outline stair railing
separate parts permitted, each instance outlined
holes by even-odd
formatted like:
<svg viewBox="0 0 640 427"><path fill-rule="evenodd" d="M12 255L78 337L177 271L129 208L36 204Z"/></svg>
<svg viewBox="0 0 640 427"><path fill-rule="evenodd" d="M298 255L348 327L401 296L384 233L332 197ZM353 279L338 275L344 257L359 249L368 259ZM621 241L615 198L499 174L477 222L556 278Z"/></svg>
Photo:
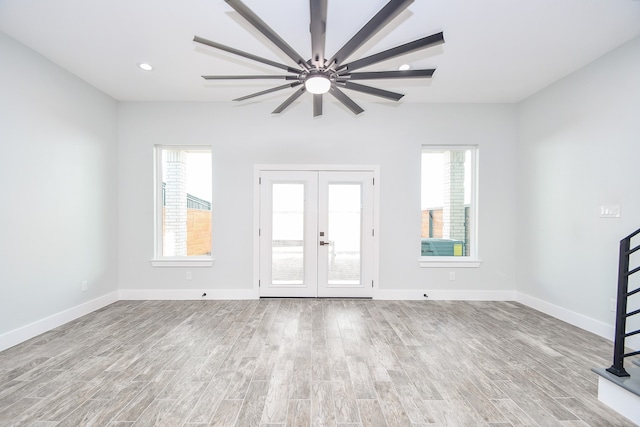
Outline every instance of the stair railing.
<svg viewBox="0 0 640 427"><path fill-rule="evenodd" d="M640 266L630 269L630 256L635 252L640 250L640 245L631 248L631 241L636 235L640 234L640 228L620 241L617 299L616 320L614 344L613 364L607 371L619 377L627 377L631 375L624 369L624 358L632 356L639 355L640 351L634 351L629 353L625 353L625 339L635 335L640 334L640 329L628 332L626 330L626 320L630 317L640 313L640 309L628 312L627 302L629 297L640 292L640 286L636 289L629 291L628 287L629 283L629 277L640 270Z"/></svg>

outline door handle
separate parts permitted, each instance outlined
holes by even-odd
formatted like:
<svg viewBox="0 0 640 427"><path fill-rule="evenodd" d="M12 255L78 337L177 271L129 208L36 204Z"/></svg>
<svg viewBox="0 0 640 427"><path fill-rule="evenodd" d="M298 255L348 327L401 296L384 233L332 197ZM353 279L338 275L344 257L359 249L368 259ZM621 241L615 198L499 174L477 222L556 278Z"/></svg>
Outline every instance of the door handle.
<svg viewBox="0 0 640 427"><path fill-rule="evenodd" d="M330 242L320 241L319 244L320 242L320 246L329 245L330 245Z"/></svg>

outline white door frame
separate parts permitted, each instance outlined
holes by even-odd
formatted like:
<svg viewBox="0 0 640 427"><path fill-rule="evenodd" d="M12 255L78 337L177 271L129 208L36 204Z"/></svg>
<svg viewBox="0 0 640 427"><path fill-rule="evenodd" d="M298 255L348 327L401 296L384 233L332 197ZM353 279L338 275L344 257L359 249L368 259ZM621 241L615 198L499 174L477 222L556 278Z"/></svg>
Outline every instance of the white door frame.
<svg viewBox="0 0 640 427"><path fill-rule="evenodd" d="M373 190L373 221L374 233L373 244L371 250L371 259L372 265L371 272L373 283L373 292L374 298L379 285L379 212L380 206L379 202L380 187L379 183L380 169L380 165L338 165L296 164L254 164L253 225L253 288L255 295L259 297L260 293L259 285L260 275L260 241L259 237L260 227L260 185L259 180L261 171L342 171L346 172L353 171L365 171L372 172L374 181Z"/></svg>

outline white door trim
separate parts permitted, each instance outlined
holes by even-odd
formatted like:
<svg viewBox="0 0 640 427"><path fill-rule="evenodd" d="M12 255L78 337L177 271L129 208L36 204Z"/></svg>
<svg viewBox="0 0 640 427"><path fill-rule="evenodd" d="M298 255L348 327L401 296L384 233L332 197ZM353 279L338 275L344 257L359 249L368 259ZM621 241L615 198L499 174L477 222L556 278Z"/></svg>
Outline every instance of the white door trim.
<svg viewBox="0 0 640 427"><path fill-rule="evenodd" d="M373 227L375 231L372 247L371 259L373 264L371 269L371 273L373 282L373 290L374 296L379 286L379 222L380 200L380 165L343 165L335 164L329 165L311 164L307 165L303 164L254 164L253 225L253 288L257 295L259 295L260 265L260 241L259 237L260 227L260 187L259 180L261 171L369 171L373 173L374 184L373 189Z"/></svg>

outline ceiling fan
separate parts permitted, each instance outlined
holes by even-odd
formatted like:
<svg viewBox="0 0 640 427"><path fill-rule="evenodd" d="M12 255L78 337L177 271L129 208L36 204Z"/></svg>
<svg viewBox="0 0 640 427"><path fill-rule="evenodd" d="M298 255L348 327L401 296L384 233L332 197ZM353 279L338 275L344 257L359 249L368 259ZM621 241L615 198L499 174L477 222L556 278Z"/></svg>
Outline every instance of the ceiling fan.
<svg viewBox="0 0 640 427"><path fill-rule="evenodd" d="M323 93L329 93L356 115L362 113L363 109L340 89L347 89L395 101L400 99L405 95L357 83L356 81L411 78L431 78L435 69L406 70L400 71L353 72L360 69L404 54L445 43L442 31L348 63L344 62L359 48L411 4L415 0L391 0L372 18L341 48L330 58L325 57L325 36L327 16L327 0L310 0L311 59L306 60L299 54L259 17L240 0L225 0L235 11L291 58L298 68L273 61L215 42L197 36L193 37L195 42L287 71L288 75L208 75L202 76L205 80L262 79L284 80L288 83L238 98L233 101L241 101L289 88L299 88L271 113L275 114L280 113L307 91L313 95L313 117L322 115Z"/></svg>

